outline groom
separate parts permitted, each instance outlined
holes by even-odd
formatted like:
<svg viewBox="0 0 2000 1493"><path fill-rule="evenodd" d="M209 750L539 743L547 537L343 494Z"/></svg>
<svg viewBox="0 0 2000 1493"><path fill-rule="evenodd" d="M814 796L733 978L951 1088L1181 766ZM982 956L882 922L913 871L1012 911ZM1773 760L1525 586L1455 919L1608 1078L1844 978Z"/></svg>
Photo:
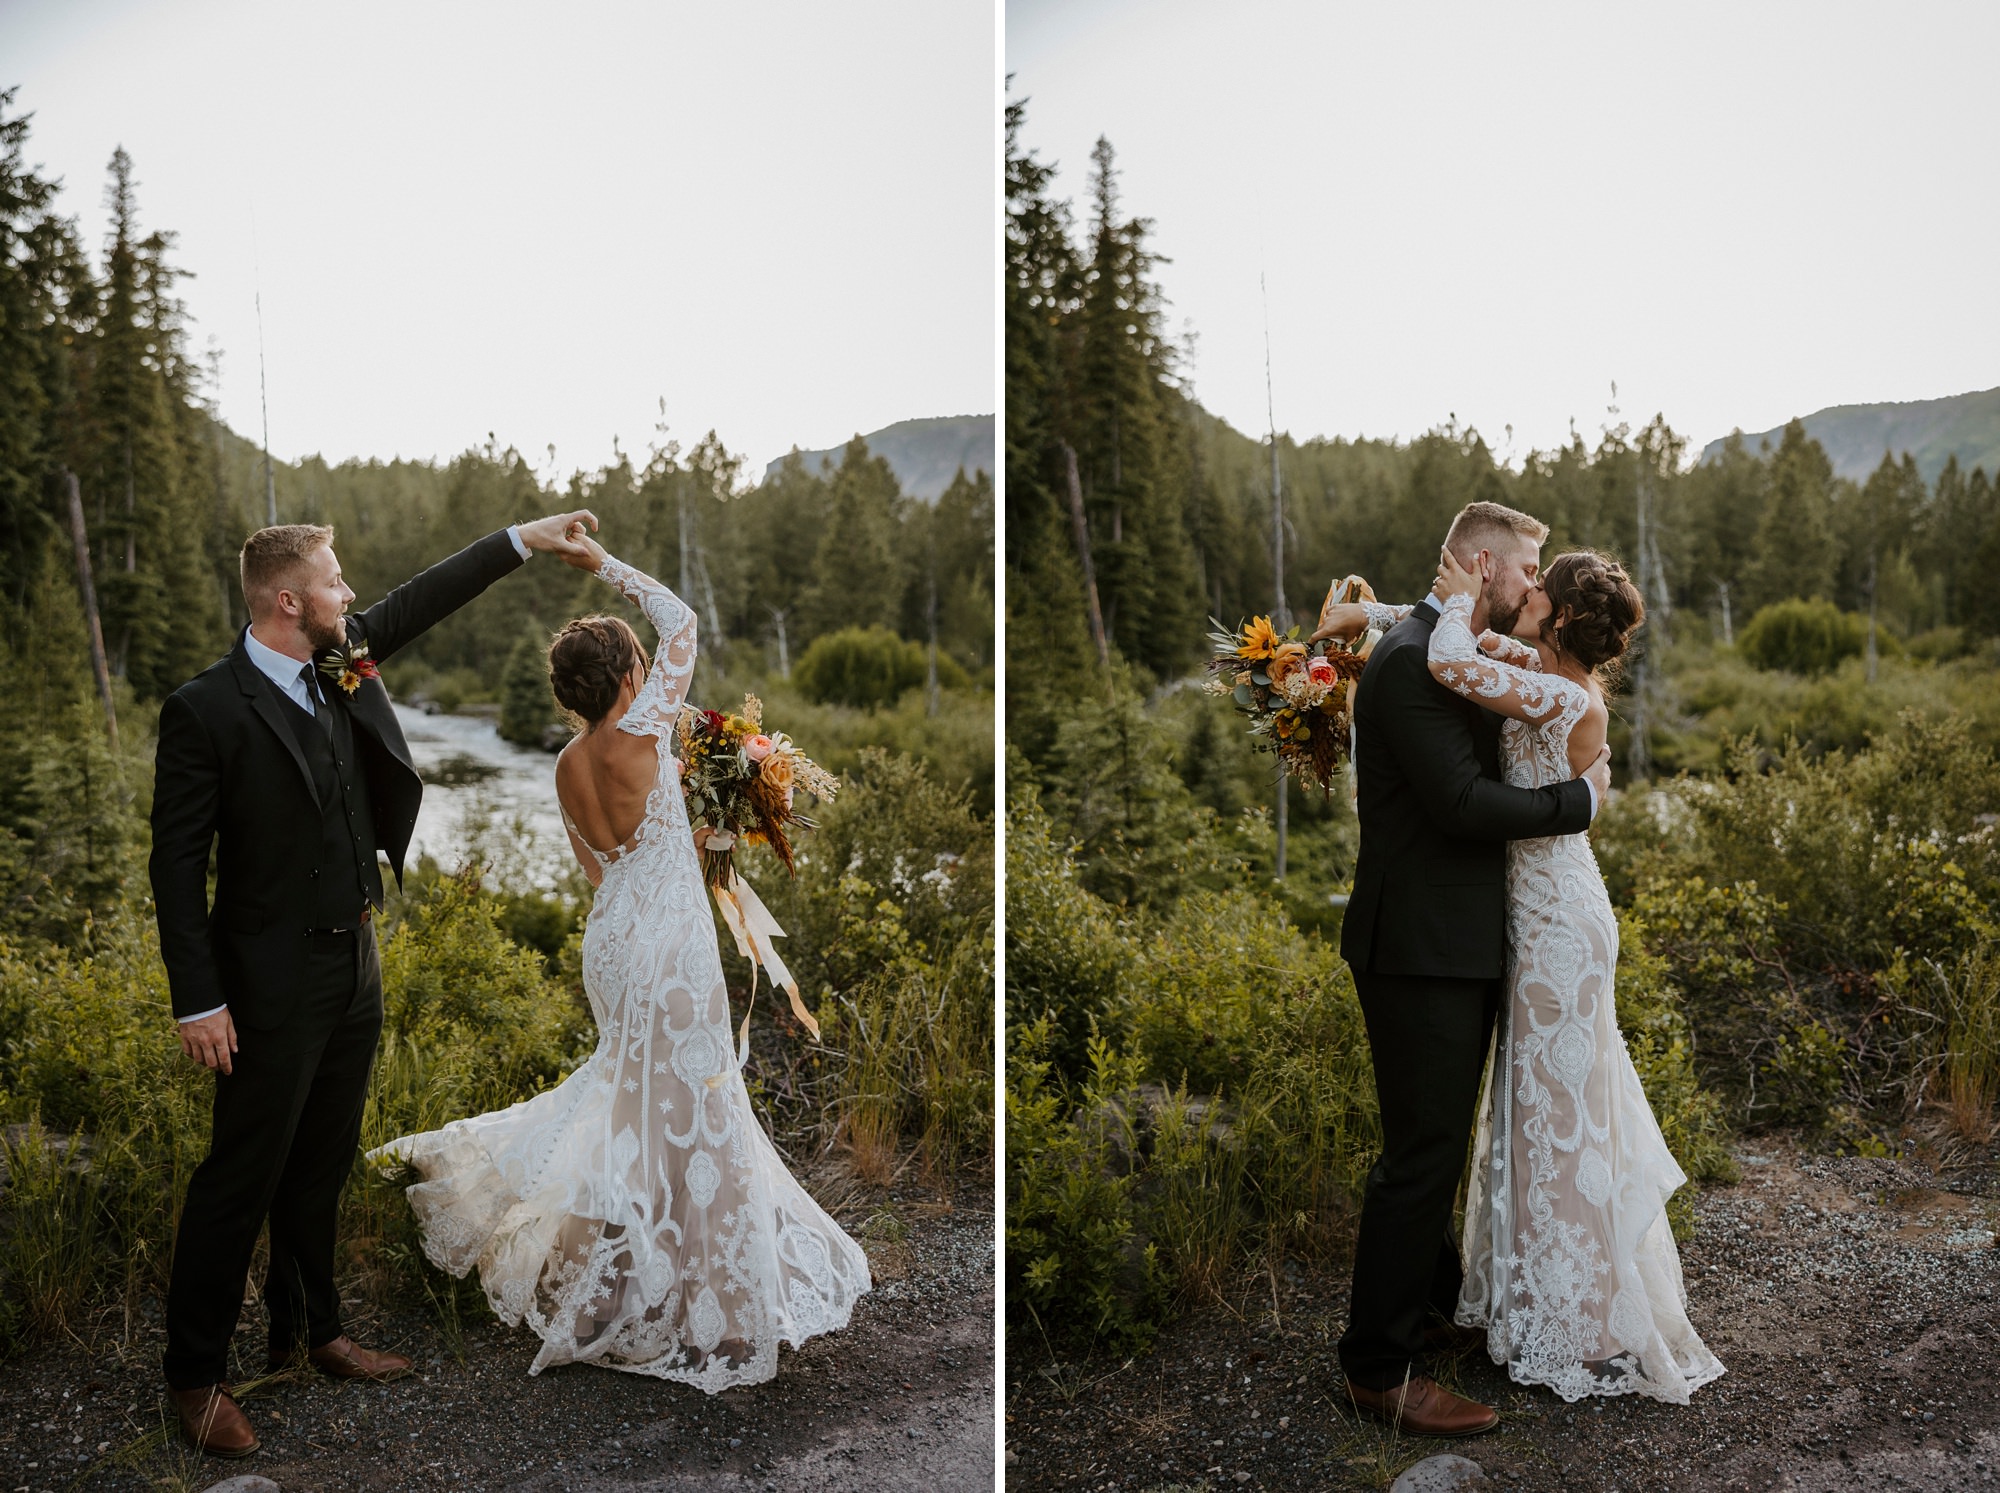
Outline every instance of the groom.
<svg viewBox="0 0 2000 1493"><path fill-rule="evenodd" d="M247 1456L259 1443L226 1384L226 1359L256 1238L268 1216L270 1265L265 1287L273 1368L301 1353L334 1378L390 1379L409 1372L409 1359L356 1346L342 1332L333 1263L339 1194L353 1163L383 1006L372 913L384 903L379 851L400 879L422 786L375 666L522 564L532 551L582 552L564 531L593 514L577 511L496 532L418 575L357 616L332 547L333 530L315 525L282 525L253 533L240 552L241 582L251 621L229 654L166 699L159 720L150 869L162 950L184 1052L216 1073L210 1152L191 1178L177 1233L167 1305L166 1378L187 1439L213 1455ZM216 868L213 908L206 892L211 846Z"/></svg>
<svg viewBox="0 0 2000 1493"><path fill-rule="evenodd" d="M1470 1344L1476 1335L1451 1323L1463 1273L1450 1225L1490 1036L1499 1005L1505 956L1505 841L1585 831L1610 783L1604 753L1582 778L1530 791L1501 782L1498 717L1435 682L1427 665L1428 641L1441 613L1428 597L1375 644L1356 695L1355 726L1360 838L1353 893L1342 926L1342 953L1352 970L1372 1053L1384 1148L1367 1181L1355 1255L1349 1324L1338 1350L1354 1404L1420 1435L1476 1434L1498 1424L1496 1412L1445 1390L1414 1367L1422 1351ZM1545 524L1499 504L1478 501L1456 515L1445 546L1484 582L1470 622L1474 631L1509 632L1537 579ZM1499 1055L1495 1076L1505 1082L1507 1056Z"/></svg>

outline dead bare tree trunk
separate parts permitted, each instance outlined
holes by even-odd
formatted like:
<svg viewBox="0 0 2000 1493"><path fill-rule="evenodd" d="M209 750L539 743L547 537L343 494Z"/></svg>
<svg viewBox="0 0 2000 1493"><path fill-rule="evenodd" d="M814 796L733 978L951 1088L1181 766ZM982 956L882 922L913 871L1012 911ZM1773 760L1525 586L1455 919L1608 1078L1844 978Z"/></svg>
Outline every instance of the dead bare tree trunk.
<svg viewBox="0 0 2000 1493"><path fill-rule="evenodd" d="M118 733L109 669L93 582L86 530L78 480L73 472L64 468L61 474L65 487L72 539L92 656L93 667L106 717L110 742L115 752L118 747Z"/></svg>
<svg viewBox="0 0 2000 1493"><path fill-rule="evenodd" d="M1091 632L1102 666L1109 667L1108 644L1094 573L1076 455L1068 442L1062 442L1062 450L1065 458L1067 486L1074 542L1077 548L1084 581Z"/></svg>

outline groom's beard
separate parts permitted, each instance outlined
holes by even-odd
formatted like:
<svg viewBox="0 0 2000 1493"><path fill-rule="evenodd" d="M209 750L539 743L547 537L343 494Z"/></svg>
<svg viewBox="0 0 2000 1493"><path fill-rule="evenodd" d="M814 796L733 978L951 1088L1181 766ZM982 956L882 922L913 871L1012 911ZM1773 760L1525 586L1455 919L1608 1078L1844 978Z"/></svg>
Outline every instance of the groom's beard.
<svg viewBox="0 0 2000 1493"><path fill-rule="evenodd" d="M324 614L309 613L301 618L302 631L314 652L344 648L347 643L342 611L337 610Z"/></svg>
<svg viewBox="0 0 2000 1493"><path fill-rule="evenodd" d="M1486 623L1487 630L1502 635L1511 634L1516 626L1525 601L1525 594L1510 601L1503 601L1498 598L1489 599Z"/></svg>

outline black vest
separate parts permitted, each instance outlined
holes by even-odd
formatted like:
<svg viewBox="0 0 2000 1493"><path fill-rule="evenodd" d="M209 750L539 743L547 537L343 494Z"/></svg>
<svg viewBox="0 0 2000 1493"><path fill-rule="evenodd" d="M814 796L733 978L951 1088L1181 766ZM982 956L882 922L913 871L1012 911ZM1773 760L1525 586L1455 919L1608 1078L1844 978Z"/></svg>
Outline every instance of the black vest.
<svg viewBox="0 0 2000 1493"><path fill-rule="evenodd" d="M318 845L300 848L311 853L310 927L349 927L355 924L364 905L382 906L383 894L373 816L366 775L355 757L352 723L344 703L329 699L325 706L331 717L331 736L282 689L287 719L310 769L321 813Z"/></svg>

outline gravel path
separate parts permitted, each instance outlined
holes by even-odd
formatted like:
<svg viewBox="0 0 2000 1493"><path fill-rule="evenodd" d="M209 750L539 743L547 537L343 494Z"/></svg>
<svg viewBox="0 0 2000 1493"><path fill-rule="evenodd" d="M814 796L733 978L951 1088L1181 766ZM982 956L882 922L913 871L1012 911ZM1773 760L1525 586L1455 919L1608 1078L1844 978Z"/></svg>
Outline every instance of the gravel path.
<svg viewBox="0 0 2000 1493"><path fill-rule="evenodd" d="M782 1352L776 1379L714 1396L638 1376L573 1365L528 1378L533 1336L489 1321L465 1333L459 1358L427 1317L411 1313L355 1322L357 1339L416 1356L419 1375L392 1385L341 1384L311 1376L250 1391L244 1403L264 1445L240 1464L196 1457L174 1438L158 1372L158 1328L135 1332L135 1345L89 1352L77 1344L0 1368L0 1489L202 1489L242 1471L273 1479L287 1493L345 1493L349 1490L544 1490L548 1493L733 1493L782 1488L791 1493L863 1487L945 1493L993 1486L994 1222L990 1190L966 1188L948 1201L916 1188L876 1196L865 1229L843 1208L834 1211L866 1244L877 1283L846 1330ZM247 1311L235 1341L239 1355L262 1358L259 1314Z"/></svg>
<svg viewBox="0 0 2000 1493"><path fill-rule="evenodd" d="M1697 1237L1683 1249L1692 1318L1729 1370L1681 1409L1633 1397L1566 1404L1546 1390L1516 1387L1479 1352L1439 1366L1441 1381L1502 1410L1502 1427L1487 1436L1454 1442L1402 1437L1355 1418L1344 1399L1334 1346L1346 1319L1346 1273L1259 1272L1229 1309L1214 1305L1176 1321L1138 1361L1063 1365L1011 1357L1005 1430L1008 1488L1191 1493L1195 1490L1383 1488L1418 1459L1450 1450L1479 1462L1496 1489L1514 1491L1843 1490L2000 1487L2000 1182L1991 1157L1957 1164L1814 1156L1789 1141L1760 1137L1741 1153L1743 1181L1700 1194Z"/></svg>

